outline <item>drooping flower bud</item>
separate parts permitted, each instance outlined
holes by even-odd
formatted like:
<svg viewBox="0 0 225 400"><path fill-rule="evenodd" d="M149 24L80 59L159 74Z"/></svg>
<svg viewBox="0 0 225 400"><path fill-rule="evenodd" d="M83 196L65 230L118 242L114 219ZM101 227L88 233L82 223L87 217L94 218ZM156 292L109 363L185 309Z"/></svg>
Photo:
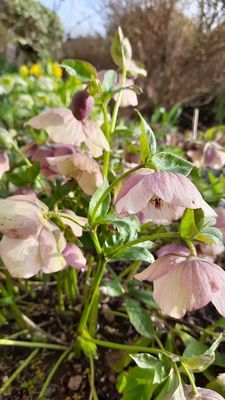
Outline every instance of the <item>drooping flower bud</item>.
<svg viewBox="0 0 225 400"><path fill-rule="evenodd" d="M80 121L84 120L89 114L92 110L94 104L94 100L92 96L90 96L87 90L81 90L83 91L79 91L73 96L71 104L71 110L75 118Z"/></svg>

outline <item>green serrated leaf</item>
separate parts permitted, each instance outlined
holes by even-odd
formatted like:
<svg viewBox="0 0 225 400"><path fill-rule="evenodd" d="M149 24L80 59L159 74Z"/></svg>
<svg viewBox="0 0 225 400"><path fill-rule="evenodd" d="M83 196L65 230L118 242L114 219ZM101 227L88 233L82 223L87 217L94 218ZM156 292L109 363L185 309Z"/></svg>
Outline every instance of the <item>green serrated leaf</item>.
<svg viewBox="0 0 225 400"><path fill-rule="evenodd" d="M146 249L140 246L136 245L136 246L129 247L124 250L122 250L115 255L114 254L113 259L121 260L125 260L136 261L134 260L140 261L144 261L148 263L150 263L154 262L154 256Z"/></svg>
<svg viewBox="0 0 225 400"><path fill-rule="evenodd" d="M74 60L70 59L68 60L64 60L62 64L61 63L61 67L65 69L67 73L71 76L73 76L79 79L83 82L88 82L96 79L97 77L97 72L94 66L91 64L85 61L81 60Z"/></svg>
<svg viewBox="0 0 225 400"><path fill-rule="evenodd" d="M112 70L108 70L104 75L104 77L102 85L103 92L108 92L115 88L115 87L117 80L117 75L116 71Z"/></svg>
<svg viewBox="0 0 225 400"><path fill-rule="evenodd" d="M140 146L141 158L141 162L145 162L156 153L156 141L155 136L152 130L140 113L141 112L137 111L141 121L141 127Z"/></svg>
<svg viewBox="0 0 225 400"><path fill-rule="evenodd" d="M125 67L128 68L132 58L132 50L131 45L128 39L124 35L121 28L119 27L113 39L111 47L111 53L113 60L117 66L118 65L121 68Z"/></svg>
<svg viewBox="0 0 225 400"><path fill-rule="evenodd" d="M122 286L119 281L114 280L108 281L104 279L102 282L101 286L104 290L104 293L111 297L117 297L123 295L124 291L124 290Z"/></svg>
<svg viewBox="0 0 225 400"><path fill-rule="evenodd" d="M88 216L89 221L92 223L94 222L93 219L93 213L96 205L98 201L109 185L107 179L104 179L103 183L102 184L96 191L91 198L89 205ZM95 219L96 219L101 216L102 219L107 213L110 205L111 198L110 193L104 200L98 208L95 215Z"/></svg>
<svg viewBox="0 0 225 400"><path fill-rule="evenodd" d="M194 165L188 161L174 154L166 152L160 152L152 156L151 162L160 170L183 174L187 176L191 171L193 169Z"/></svg>
<svg viewBox="0 0 225 400"><path fill-rule="evenodd" d="M125 302L125 307L131 323L134 327L138 333L145 337L149 337L148 338L152 337L154 331L151 319L147 311L136 301L132 299L128 298L127 298Z"/></svg>
<svg viewBox="0 0 225 400"><path fill-rule="evenodd" d="M134 360L138 367L148 369L154 369L159 361L157 358L147 353L141 353L137 354L130 354L130 357Z"/></svg>
<svg viewBox="0 0 225 400"><path fill-rule="evenodd" d="M182 361L188 368L189 369L194 372L201 372L208 368L214 361L215 359L215 351L219 345L222 339L222 335L221 334L211 346L210 348L205 351L205 352L199 355L190 357L182 356Z"/></svg>
<svg viewBox="0 0 225 400"><path fill-rule="evenodd" d="M190 240L192 239L199 233L195 223L195 219L194 210L192 209L186 209L183 215L180 226L180 233L182 238Z"/></svg>

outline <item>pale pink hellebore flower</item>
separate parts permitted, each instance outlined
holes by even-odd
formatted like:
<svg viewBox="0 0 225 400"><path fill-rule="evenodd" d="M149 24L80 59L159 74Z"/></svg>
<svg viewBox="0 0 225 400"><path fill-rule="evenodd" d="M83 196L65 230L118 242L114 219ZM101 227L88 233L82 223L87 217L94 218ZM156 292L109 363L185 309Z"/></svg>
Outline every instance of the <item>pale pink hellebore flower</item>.
<svg viewBox="0 0 225 400"><path fill-rule="evenodd" d="M56 108L45 111L29 120L25 125L29 125L36 129L45 129L53 142L56 143L80 146L84 141L94 157L102 156L103 150L109 151L109 144L104 134L96 122L88 119L88 114L90 110L89 106L86 107L86 114L83 108L74 109L78 102L74 100L75 96L72 101L71 109L63 108ZM76 117L82 118L80 120Z"/></svg>
<svg viewBox="0 0 225 400"><path fill-rule="evenodd" d="M157 257L161 257L168 254L179 255L184 256L188 256L190 255L190 251L186 246L175 244L177 243L173 243L171 244L167 244L158 249L156 252Z"/></svg>
<svg viewBox="0 0 225 400"><path fill-rule="evenodd" d="M85 269L85 260L79 248L75 245L71 247L66 241L60 229L53 223L44 218L44 215L48 210L47 206L37 199L35 195L19 195L12 196L7 199L0 199L0 230L3 234L0 244L0 255L6 267L14 278L29 278L35 275L39 272L50 273L64 269L68 265L80 269L82 264ZM80 226L72 222L72 229L76 232L77 236L81 236L82 231ZM80 224L83 218L75 216ZM71 226L71 221L62 221L66 224Z"/></svg>
<svg viewBox="0 0 225 400"><path fill-rule="evenodd" d="M1 179L4 173L8 171L9 171L10 167L9 160L7 153L2 149L0 149L0 179Z"/></svg>
<svg viewBox="0 0 225 400"><path fill-rule="evenodd" d="M206 216L216 216L214 210L205 202L200 193L191 181L184 175L177 173L154 171L146 168L142 168L135 173L129 176L125 181L120 190L116 199L115 206L116 211L119 217L124 217L128 215L141 215L142 219L150 220L158 224L170 224L172 220L176 220L180 218L186 208L196 209L201 207Z"/></svg>
<svg viewBox="0 0 225 400"><path fill-rule="evenodd" d="M200 388L202 387L197 387L198 395L198 396L193 395L192 388L190 385L184 385L184 392L186 400L224 400L224 398L218 393L210 389Z"/></svg>
<svg viewBox="0 0 225 400"><path fill-rule="evenodd" d="M92 195L102 183L103 181L102 175L98 164L95 160L88 156L82 153L78 152L74 152L68 155L63 156L48 157L47 160L52 170L66 177L74 178L78 183L84 193L88 195Z"/></svg>
<svg viewBox="0 0 225 400"><path fill-rule="evenodd" d="M214 243L210 244L204 243L202 243L198 245L197 253L199 258L214 262L218 255L219 255L224 252L224 247L223 245L219 245ZM190 250L185 246L178 245L174 243L172 244L168 244L163 246L159 249L156 251L156 255L159 257L169 254L184 256L189 256L190 254Z"/></svg>
<svg viewBox="0 0 225 400"><path fill-rule="evenodd" d="M221 150L223 149L222 148L218 143L214 142L208 142L205 146L203 152L203 163L206 167L210 167L214 169L218 169L222 168L225 164L225 152Z"/></svg>
<svg viewBox="0 0 225 400"><path fill-rule="evenodd" d="M194 311L204 307L211 301L221 315L225 316L225 300L224 296L225 290L225 271L217 265L209 261L193 257L187 258L183 256L169 255L165 255L158 258L155 262L142 272L134 276L139 281L146 280L154 282L154 287L153 296L156 302L162 311L170 316L178 319L183 317L187 311Z"/></svg>
<svg viewBox="0 0 225 400"><path fill-rule="evenodd" d="M43 176L53 181L54 181L57 176L57 173L53 170L51 168L47 160L48 157L52 157L72 154L75 150L74 146L67 145L61 146L63 145L52 145L48 146L42 145L38 145L33 143L29 143L24 147L24 151L27 156L30 157L32 162L39 162L40 164L40 171Z"/></svg>
<svg viewBox="0 0 225 400"><path fill-rule="evenodd" d="M134 81L131 79L126 79L125 84L126 89L123 89L122 92L120 100L120 107L124 108L130 106L136 107L138 104L138 100L135 91L129 88L130 87L134 85ZM118 93L113 96L113 97L116 102L119 94ZM121 83L117 84L118 88L120 88L120 84Z"/></svg>

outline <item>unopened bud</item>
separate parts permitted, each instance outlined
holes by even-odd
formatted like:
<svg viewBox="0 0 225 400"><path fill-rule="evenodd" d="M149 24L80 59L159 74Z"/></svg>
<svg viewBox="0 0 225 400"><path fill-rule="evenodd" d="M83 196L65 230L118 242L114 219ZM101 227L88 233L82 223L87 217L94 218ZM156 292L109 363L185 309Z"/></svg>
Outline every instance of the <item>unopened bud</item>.
<svg viewBox="0 0 225 400"><path fill-rule="evenodd" d="M14 142L13 139L12 135L5 129L1 127L0 128L0 146L1 148L10 149L13 145Z"/></svg>
<svg viewBox="0 0 225 400"><path fill-rule="evenodd" d="M84 120L89 114L92 110L94 104L94 100L92 96L90 96L87 90L82 90L84 91L79 91L73 96L71 104L71 110L75 118L80 121Z"/></svg>

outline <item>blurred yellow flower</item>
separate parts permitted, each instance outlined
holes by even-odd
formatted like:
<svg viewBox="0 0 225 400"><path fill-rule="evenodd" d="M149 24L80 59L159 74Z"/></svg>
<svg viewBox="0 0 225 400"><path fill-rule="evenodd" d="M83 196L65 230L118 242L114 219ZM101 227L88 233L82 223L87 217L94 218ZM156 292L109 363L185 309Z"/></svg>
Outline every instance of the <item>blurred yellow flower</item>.
<svg viewBox="0 0 225 400"><path fill-rule="evenodd" d="M60 78L62 77L62 73L63 73L62 69L58 63L53 63L52 66L52 72L55 77Z"/></svg>
<svg viewBox="0 0 225 400"><path fill-rule="evenodd" d="M25 65L21 65L19 69L19 74L24 77L26 77L28 75L29 71L28 67Z"/></svg>
<svg viewBox="0 0 225 400"><path fill-rule="evenodd" d="M35 76L37 77L41 76L43 72L42 68L40 64L36 63L37 64L32 64L30 68L30 74Z"/></svg>

